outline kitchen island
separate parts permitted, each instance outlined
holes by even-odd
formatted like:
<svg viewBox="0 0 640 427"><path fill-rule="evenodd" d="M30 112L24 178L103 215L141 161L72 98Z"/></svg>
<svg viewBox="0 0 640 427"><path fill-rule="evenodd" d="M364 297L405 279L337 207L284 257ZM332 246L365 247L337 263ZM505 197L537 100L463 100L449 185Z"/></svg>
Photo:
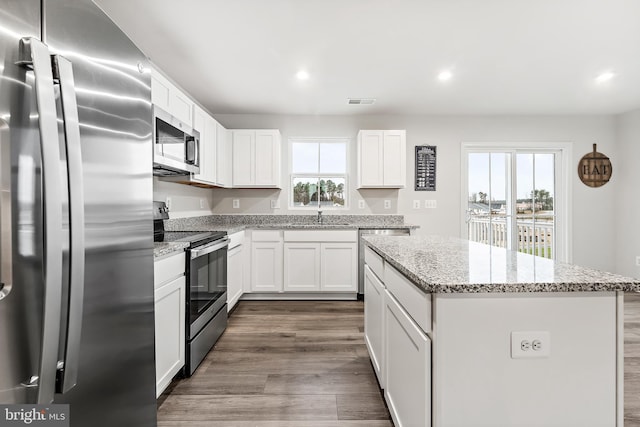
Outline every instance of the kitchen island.
<svg viewBox="0 0 640 427"><path fill-rule="evenodd" d="M378 378L396 425L411 426L489 426L602 427L623 425L623 345L622 324L624 292L638 292L640 281L612 274L454 238L431 236L366 237L365 274L365 340Z"/></svg>

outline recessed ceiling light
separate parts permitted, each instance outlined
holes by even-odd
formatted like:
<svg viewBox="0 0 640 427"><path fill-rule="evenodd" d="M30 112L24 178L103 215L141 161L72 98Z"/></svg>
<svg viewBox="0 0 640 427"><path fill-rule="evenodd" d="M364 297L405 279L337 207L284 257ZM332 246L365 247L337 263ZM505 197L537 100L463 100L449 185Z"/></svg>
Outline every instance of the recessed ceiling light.
<svg viewBox="0 0 640 427"><path fill-rule="evenodd" d="M437 77L439 81L448 81L452 79L453 75L451 71L449 70L444 70L439 73Z"/></svg>
<svg viewBox="0 0 640 427"><path fill-rule="evenodd" d="M301 70L296 73L296 78L299 80L308 80L309 78L310 77L308 72L304 70Z"/></svg>
<svg viewBox="0 0 640 427"><path fill-rule="evenodd" d="M596 77L595 80L598 83L604 83L609 81L613 79L616 75L616 74L610 71L606 71L608 72L604 72Z"/></svg>

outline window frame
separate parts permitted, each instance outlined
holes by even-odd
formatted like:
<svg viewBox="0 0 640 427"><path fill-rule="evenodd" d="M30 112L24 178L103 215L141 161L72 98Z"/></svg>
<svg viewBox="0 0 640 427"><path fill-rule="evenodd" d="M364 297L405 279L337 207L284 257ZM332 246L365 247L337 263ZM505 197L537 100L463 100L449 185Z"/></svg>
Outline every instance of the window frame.
<svg viewBox="0 0 640 427"><path fill-rule="evenodd" d="M313 211L323 210L346 210L350 209L350 189L349 185L350 169L350 164L351 138L345 137L290 137L288 140L288 168L289 176L287 189L288 193L288 206L289 210ZM345 144L345 163L346 169L344 174L336 173L293 173L293 143L305 143L303 142L324 144L329 143L341 143ZM295 178L316 178L320 179L333 178L344 178L345 183L344 186L345 204L342 206L319 206L319 199L317 205L304 206L294 205L293 198L293 182Z"/></svg>
<svg viewBox="0 0 640 427"><path fill-rule="evenodd" d="M461 201L460 234L461 238L467 238L468 228L465 219L467 214L468 200L468 154L475 153L509 152L513 154L520 152L541 153L548 153L555 152L556 156L555 165L556 174L555 179L556 185L554 197L555 205L556 236L555 261L572 262L572 231L570 224L572 200L572 183L571 178L572 144L567 142L462 142L461 147ZM515 169L511 168L511 178L513 181ZM512 188L512 193L516 190Z"/></svg>

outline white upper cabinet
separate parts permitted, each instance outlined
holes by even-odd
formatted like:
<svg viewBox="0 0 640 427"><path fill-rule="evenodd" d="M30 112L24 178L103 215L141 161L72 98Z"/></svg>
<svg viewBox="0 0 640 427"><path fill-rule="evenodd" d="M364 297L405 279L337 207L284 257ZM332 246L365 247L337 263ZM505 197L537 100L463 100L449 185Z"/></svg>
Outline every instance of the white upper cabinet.
<svg viewBox="0 0 640 427"><path fill-rule="evenodd" d="M358 133L357 188L404 188L406 184L406 130L362 130Z"/></svg>
<svg viewBox="0 0 640 427"><path fill-rule="evenodd" d="M265 188L280 188L280 153L281 139L279 130L231 130L232 140L232 187Z"/></svg>
<svg viewBox="0 0 640 427"><path fill-rule="evenodd" d="M151 67L151 74L152 103L156 105L178 119L190 125L193 124L194 119L193 115L194 109L194 102L184 93L153 67Z"/></svg>
<svg viewBox="0 0 640 427"><path fill-rule="evenodd" d="M200 173L193 176L193 181L204 184L213 185L216 183L217 149L217 133L216 128L217 122L202 109L198 105L194 106L193 121L193 128L200 133L199 157L200 163Z"/></svg>
<svg viewBox="0 0 640 427"><path fill-rule="evenodd" d="M226 129L220 124L216 122L216 132L217 136L216 145L216 184L221 187L230 188L232 185L232 156L230 131Z"/></svg>

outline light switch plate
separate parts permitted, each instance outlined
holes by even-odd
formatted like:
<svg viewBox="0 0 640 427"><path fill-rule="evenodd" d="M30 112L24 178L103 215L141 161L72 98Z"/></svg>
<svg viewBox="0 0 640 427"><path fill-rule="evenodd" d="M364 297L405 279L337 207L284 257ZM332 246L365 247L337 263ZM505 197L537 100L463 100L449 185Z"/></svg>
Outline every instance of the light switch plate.
<svg viewBox="0 0 640 427"><path fill-rule="evenodd" d="M240 203L239 199L233 199L232 203L233 209L239 209L240 207Z"/></svg>
<svg viewBox="0 0 640 427"><path fill-rule="evenodd" d="M171 210L172 205L172 201L171 197L166 197L165 203L167 208L167 209Z"/></svg>
<svg viewBox="0 0 640 427"><path fill-rule="evenodd" d="M432 199L428 200L425 200L425 208L429 209L433 209L437 208L437 201Z"/></svg>
<svg viewBox="0 0 640 427"><path fill-rule="evenodd" d="M200 198L200 208L203 209L205 208L205 200L204 198Z"/></svg>
<svg viewBox="0 0 640 427"><path fill-rule="evenodd" d="M279 199L272 199L270 204L272 209L279 209L280 207Z"/></svg>
<svg viewBox="0 0 640 427"><path fill-rule="evenodd" d="M420 209L421 205L420 200L413 200L413 209Z"/></svg>

